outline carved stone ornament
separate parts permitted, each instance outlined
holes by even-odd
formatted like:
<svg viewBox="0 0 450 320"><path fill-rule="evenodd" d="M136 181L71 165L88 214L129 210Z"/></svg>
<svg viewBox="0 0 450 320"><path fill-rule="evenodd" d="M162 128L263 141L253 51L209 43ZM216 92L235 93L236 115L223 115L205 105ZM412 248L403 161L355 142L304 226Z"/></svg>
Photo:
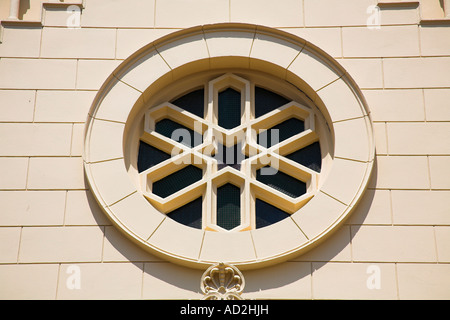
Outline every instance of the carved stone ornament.
<svg viewBox="0 0 450 320"><path fill-rule="evenodd" d="M241 294L245 286L245 281L241 272L234 266L226 264L221 262L208 268L201 277L201 289L204 294L203 300L243 300Z"/></svg>

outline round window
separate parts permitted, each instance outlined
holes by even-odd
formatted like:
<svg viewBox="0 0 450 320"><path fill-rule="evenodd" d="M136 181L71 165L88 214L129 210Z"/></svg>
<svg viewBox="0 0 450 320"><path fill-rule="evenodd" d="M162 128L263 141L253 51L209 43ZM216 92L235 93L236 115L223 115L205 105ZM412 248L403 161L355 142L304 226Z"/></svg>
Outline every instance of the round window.
<svg viewBox="0 0 450 320"><path fill-rule="evenodd" d="M123 62L104 83L93 103L87 120L84 153L85 172L91 191L106 214L117 228L138 245L161 258L187 266L204 269L219 262L232 264L242 269L257 268L287 260L308 250L324 240L343 223L358 203L368 184L374 161L374 147L370 112L358 87L346 70L320 49L302 39L276 29L246 24L226 23L195 27L176 32L147 45Z"/></svg>
<svg viewBox="0 0 450 320"><path fill-rule="evenodd" d="M139 140L129 142L140 144L130 149L133 164L130 173L139 182L137 186L154 207L171 219L190 227L219 232L238 231L262 228L283 220L296 212L312 198L317 191L321 179L322 165L326 166L330 162L331 136L325 124L325 120L307 97L284 81L266 75L234 70L223 74L215 72L190 76L177 82L161 91L156 100L166 97L171 98L164 102L151 106L143 113L143 120L137 119L134 129L139 131Z"/></svg>

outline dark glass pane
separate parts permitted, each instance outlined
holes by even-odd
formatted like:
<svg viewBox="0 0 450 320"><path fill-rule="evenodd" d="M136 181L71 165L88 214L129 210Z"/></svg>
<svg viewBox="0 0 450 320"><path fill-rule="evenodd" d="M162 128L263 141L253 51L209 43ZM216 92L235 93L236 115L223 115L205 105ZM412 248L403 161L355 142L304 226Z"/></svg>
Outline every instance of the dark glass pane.
<svg viewBox="0 0 450 320"><path fill-rule="evenodd" d="M186 167L153 183L152 192L160 197L164 198L172 194L177 192L182 189L189 186L194 183L202 179L202 169L192 165Z"/></svg>
<svg viewBox="0 0 450 320"><path fill-rule="evenodd" d="M176 141L181 143L189 147L193 147L199 145L203 142L203 136L200 134L180 124L169 119L163 119L156 123L155 128L156 132ZM175 130L181 130L176 132L174 133Z"/></svg>
<svg viewBox="0 0 450 320"><path fill-rule="evenodd" d="M321 155L320 142L316 142L304 148L285 156L285 157L303 165L320 173L321 169L322 157Z"/></svg>
<svg viewBox="0 0 450 320"><path fill-rule="evenodd" d="M213 157L218 161L218 168L219 170L227 166L230 166L235 169L240 170L241 162L248 157L242 153L242 147L241 142L233 146L228 148L223 145L219 143L218 146L218 152Z"/></svg>
<svg viewBox="0 0 450 320"><path fill-rule="evenodd" d="M138 172L140 173L170 158L172 156L142 141L140 141L138 157Z"/></svg>
<svg viewBox="0 0 450 320"><path fill-rule="evenodd" d="M194 228L201 229L202 227L202 197L197 199L171 212L166 215L176 221L184 225Z"/></svg>
<svg viewBox="0 0 450 320"><path fill-rule="evenodd" d="M218 125L226 129L231 129L241 124L241 93L231 88L229 88L219 93L218 98Z"/></svg>
<svg viewBox="0 0 450 320"><path fill-rule="evenodd" d="M291 137L304 131L304 121L296 118L291 118L265 131L258 134L257 139L258 144L268 148Z"/></svg>
<svg viewBox="0 0 450 320"><path fill-rule="evenodd" d="M284 193L289 196L295 198L300 196L306 193L306 185L305 183L290 176L278 170L277 169L275 174L266 174L259 169L256 173L257 175L257 180L279 191ZM264 167L270 170L275 170L275 169L268 167Z"/></svg>
<svg viewBox="0 0 450 320"><path fill-rule="evenodd" d="M204 88L196 90L189 93L171 102L174 103L173 104L202 118L204 118Z"/></svg>
<svg viewBox="0 0 450 320"><path fill-rule="evenodd" d="M270 225L280 221L290 216L289 214L280 209L265 202L259 199L256 199L255 209L256 219L256 228L262 228Z"/></svg>
<svg viewBox="0 0 450 320"><path fill-rule="evenodd" d="M230 230L240 225L240 188L228 183L222 186L217 189L217 225L227 230Z"/></svg>
<svg viewBox="0 0 450 320"><path fill-rule="evenodd" d="M260 87L255 87L255 117L257 118L284 105L291 101L275 93Z"/></svg>

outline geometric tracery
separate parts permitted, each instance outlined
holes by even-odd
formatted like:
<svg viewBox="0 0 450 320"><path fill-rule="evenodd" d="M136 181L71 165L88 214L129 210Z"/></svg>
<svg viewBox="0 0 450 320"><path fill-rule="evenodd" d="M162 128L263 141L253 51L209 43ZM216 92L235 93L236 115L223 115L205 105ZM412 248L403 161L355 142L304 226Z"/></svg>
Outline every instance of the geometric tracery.
<svg viewBox="0 0 450 320"><path fill-rule="evenodd" d="M251 82L233 74L227 73L209 82L205 89L196 89L173 101L149 109L145 114L145 128L140 142L171 156L161 158L160 162L140 172L143 195L159 210L168 215L175 210L179 222L198 228L217 231L238 231L264 227L292 214L307 202L314 194L321 163L320 144L314 125L314 114L311 109L260 87L254 87L256 98L252 98L250 92ZM183 220L183 206L196 201L198 211L200 198L202 205L201 223L191 224L192 214L187 214ZM267 203L266 210L273 212L273 218L262 220L256 217L256 201ZM312 145L319 146L310 151L312 160L306 165L296 160L302 157L294 153ZM145 162L145 151L141 148L140 161ZM233 222L223 218L225 211ZM207 104L202 100L206 89Z"/></svg>

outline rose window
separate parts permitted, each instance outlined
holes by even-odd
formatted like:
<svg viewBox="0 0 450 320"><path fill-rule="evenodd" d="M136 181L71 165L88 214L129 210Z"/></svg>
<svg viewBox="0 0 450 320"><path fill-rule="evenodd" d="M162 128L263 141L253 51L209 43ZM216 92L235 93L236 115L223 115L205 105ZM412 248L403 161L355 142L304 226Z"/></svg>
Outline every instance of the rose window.
<svg viewBox="0 0 450 320"><path fill-rule="evenodd" d="M281 221L297 211L315 195L322 168L322 155L320 135L316 129L318 121L317 111L268 86L264 81L260 82L249 77L226 73L198 85L193 82L191 88L186 88L171 100L151 107L145 112L142 134L139 138L138 155L136 159L141 191L148 201L161 212L181 224L198 229L217 231L242 231L262 228Z"/></svg>

